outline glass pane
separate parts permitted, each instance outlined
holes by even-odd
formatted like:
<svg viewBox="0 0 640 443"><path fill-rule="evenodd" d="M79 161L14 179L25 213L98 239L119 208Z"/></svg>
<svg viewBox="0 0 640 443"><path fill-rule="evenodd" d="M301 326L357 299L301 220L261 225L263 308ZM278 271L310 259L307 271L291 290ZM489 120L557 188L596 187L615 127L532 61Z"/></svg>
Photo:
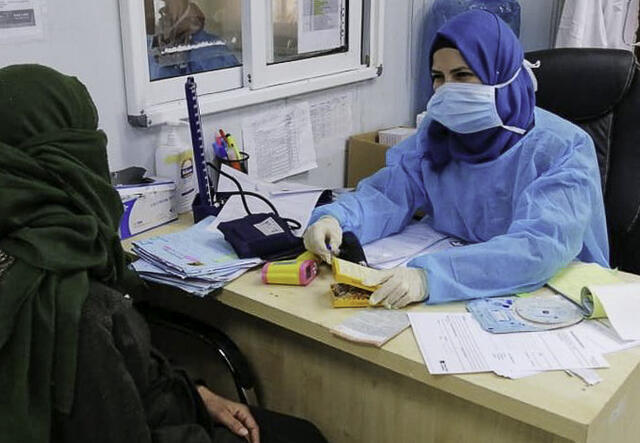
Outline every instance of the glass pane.
<svg viewBox="0 0 640 443"><path fill-rule="evenodd" d="M272 0L272 16L273 48L269 52L269 63L276 63L324 55L332 53L348 51L347 41L347 14L348 0Z"/></svg>
<svg viewBox="0 0 640 443"><path fill-rule="evenodd" d="M242 62L241 21L241 0L144 0L145 6L146 32L150 81L172 77L239 66Z"/></svg>

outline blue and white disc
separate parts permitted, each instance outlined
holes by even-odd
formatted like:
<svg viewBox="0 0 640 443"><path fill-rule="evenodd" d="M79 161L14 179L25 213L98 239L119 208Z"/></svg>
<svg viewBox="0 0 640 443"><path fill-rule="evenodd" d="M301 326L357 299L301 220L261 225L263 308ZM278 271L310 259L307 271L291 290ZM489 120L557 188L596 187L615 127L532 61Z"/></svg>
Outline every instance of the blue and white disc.
<svg viewBox="0 0 640 443"><path fill-rule="evenodd" d="M577 323L583 319L583 311L576 305L562 296L553 294L533 297L522 297L514 301L513 308L520 317L528 321L558 327L568 326Z"/></svg>

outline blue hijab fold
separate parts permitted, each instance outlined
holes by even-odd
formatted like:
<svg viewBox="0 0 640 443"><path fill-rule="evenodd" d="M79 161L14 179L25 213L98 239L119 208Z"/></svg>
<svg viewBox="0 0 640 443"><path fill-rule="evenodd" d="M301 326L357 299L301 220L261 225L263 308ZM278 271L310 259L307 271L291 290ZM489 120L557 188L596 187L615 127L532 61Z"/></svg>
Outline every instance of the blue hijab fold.
<svg viewBox="0 0 640 443"><path fill-rule="evenodd" d="M432 66L434 49L444 46L454 47L460 51L461 55L483 84L494 85L507 82L522 68L515 80L506 87L496 90L496 104L498 112L505 125L529 129L534 125L535 94L532 81L523 66L524 54L520 42L509 26L495 14L481 10L471 10L454 17L438 30L428 56ZM436 121L432 120L419 129L417 140L418 146L424 152L434 170L440 170L453 160L474 163L486 162L495 159L519 141L523 136L499 127L489 129L470 134L455 133Z"/></svg>

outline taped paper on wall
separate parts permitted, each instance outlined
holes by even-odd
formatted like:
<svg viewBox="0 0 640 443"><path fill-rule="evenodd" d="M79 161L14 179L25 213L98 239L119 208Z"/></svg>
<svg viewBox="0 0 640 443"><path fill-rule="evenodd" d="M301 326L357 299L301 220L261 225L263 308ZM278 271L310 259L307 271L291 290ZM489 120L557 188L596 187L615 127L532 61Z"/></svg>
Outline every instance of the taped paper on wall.
<svg viewBox="0 0 640 443"><path fill-rule="evenodd" d="M345 20L343 0L299 0L298 5L298 53L305 53L333 49L344 45L344 20Z"/></svg>
<svg viewBox="0 0 640 443"><path fill-rule="evenodd" d="M308 102L301 102L282 109L267 112L247 118L243 121L242 130L244 149L249 155L249 175L264 180L271 182L315 168L317 164L312 132L309 106Z"/></svg>
<svg viewBox="0 0 640 443"><path fill-rule="evenodd" d="M42 39L44 36L43 28L45 11L43 0L5 0L0 2L0 43L12 43L37 39Z"/></svg>

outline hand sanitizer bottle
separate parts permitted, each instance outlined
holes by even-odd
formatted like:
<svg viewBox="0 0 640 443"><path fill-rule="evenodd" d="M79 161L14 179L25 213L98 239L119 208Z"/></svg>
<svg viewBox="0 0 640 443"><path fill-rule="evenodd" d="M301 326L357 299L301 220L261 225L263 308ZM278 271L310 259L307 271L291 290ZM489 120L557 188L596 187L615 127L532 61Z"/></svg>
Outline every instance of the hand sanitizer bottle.
<svg viewBox="0 0 640 443"><path fill-rule="evenodd" d="M195 194L194 172L193 151L187 133L188 123L181 121L173 121L167 123L163 126L160 134L159 143L155 156L156 176L172 179L176 184L176 209L179 214L190 211Z"/></svg>

